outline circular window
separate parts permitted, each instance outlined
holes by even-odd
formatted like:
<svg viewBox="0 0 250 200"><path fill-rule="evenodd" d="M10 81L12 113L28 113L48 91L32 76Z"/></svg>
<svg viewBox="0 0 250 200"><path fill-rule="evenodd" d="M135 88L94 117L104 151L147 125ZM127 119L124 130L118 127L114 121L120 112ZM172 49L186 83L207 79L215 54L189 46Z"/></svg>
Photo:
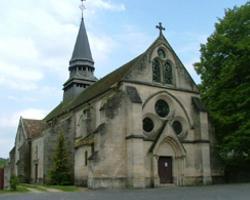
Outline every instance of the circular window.
<svg viewBox="0 0 250 200"><path fill-rule="evenodd" d="M160 50L159 48L157 52L159 57L163 59L166 57L165 51L164 50L160 48Z"/></svg>
<svg viewBox="0 0 250 200"><path fill-rule="evenodd" d="M182 126L182 124L178 121L174 121L172 125L172 126L174 130L177 135L181 134L183 129Z"/></svg>
<svg viewBox="0 0 250 200"><path fill-rule="evenodd" d="M161 117L165 117L169 114L170 108L169 110L169 106L166 101L165 101L161 99L157 101L155 105L155 110L157 114Z"/></svg>
<svg viewBox="0 0 250 200"><path fill-rule="evenodd" d="M154 127L154 123L153 122L150 118L147 117L143 119L143 130L147 132L148 132L152 131Z"/></svg>

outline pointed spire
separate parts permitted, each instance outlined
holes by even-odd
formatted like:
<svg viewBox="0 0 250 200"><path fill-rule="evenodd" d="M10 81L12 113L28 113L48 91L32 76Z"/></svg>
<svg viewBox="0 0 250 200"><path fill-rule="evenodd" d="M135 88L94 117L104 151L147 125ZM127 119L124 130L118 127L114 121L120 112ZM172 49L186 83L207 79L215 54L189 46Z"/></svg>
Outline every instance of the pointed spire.
<svg viewBox="0 0 250 200"><path fill-rule="evenodd" d="M83 9L84 11L85 7L82 2L86 0L80 0L82 1L81 10L82 12L80 28L77 37L76 41L72 55L72 57L69 63L70 64L69 69L69 79L64 83L63 88L64 91L63 100L71 99L78 95L84 90L91 85L97 81L97 79L94 75L95 68L94 67L94 63L91 52L87 34L84 22L83 13Z"/></svg>
<svg viewBox="0 0 250 200"><path fill-rule="evenodd" d="M79 65L85 65L93 67L94 63L91 52L87 34L84 22L84 20L82 17L80 27L76 41L73 52L72 57L70 61L70 66Z"/></svg>

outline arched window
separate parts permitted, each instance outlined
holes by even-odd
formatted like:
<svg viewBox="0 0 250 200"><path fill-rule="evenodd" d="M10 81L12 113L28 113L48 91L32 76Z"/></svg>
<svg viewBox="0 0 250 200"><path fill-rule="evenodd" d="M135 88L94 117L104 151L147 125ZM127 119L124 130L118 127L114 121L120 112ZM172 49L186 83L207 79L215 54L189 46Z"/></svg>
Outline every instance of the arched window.
<svg viewBox="0 0 250 200"><path fill-rule="evenodd" d="M161 80L160 66L160 62L156 59L154 60L153 61L152 67L153 77L153 81L158 82L162 81Z"/></svg>
<svg viewBox="0 0 250 200"><path fill-rule="evenodd" d="M163 59L167 56L166 55L165 51L161 48L159 48L157 52L159 57L162 59Z"/></svg>
<svg viewBox="0 0 250 200"><path fill-rule="evenodd" d="M164 64L163 69L163 82L166 84L172 84L173 80L172 71L172 67L169 61L168 61Z"/></svg>
<svg viewBox="0 0 250 200"><path fill-rule="evenodd" d="M89 165L88 164L88 151L85 151L85 166Z"/></svg>

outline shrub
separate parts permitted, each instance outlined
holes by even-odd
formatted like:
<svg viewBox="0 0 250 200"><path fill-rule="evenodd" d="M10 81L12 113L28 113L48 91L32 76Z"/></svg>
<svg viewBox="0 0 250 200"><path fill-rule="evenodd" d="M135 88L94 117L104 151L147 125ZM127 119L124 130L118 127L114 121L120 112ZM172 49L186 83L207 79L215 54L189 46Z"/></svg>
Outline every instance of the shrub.
<svg viewBox="0 0 250 200"><path fill-rule="evenodd" d="M10 189L14 191L18 190L17 189L17 187L19 183L18 177L13 175L12 175L10 179Z"/></svg>

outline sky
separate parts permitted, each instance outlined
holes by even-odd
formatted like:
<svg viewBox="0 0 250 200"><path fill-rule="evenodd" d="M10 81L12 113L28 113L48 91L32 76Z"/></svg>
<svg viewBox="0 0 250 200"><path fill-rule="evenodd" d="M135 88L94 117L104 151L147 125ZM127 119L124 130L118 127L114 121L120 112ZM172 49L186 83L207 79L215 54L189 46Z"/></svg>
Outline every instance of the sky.
<svg viewBox="0 0 250 200"><path fill-rule="evenodd" d="M79 8L80 0L24 0L20 1L14 0L0 0L0 7L0 111L0 157L7 158L10 150L14 145L16 131L20 116L26 118L43 119L62 99L62 86L68 77L68 64L71 57L80 23L81 12ZM244 4L247 0L191 0L187 1L181 0L157 0L153 1L147 0L86 0L85 4L84 17L92 53L95 63L95 74L97 78L101 78L127 62L146 50L157 37L160 31L154 27L161 21L167 30L163 33L197 84L201 82L193 67L193 63L199 62L199 51L201 43L206 43L206 38L214 32L214 23L224 16L225 9Z"/></svg>

